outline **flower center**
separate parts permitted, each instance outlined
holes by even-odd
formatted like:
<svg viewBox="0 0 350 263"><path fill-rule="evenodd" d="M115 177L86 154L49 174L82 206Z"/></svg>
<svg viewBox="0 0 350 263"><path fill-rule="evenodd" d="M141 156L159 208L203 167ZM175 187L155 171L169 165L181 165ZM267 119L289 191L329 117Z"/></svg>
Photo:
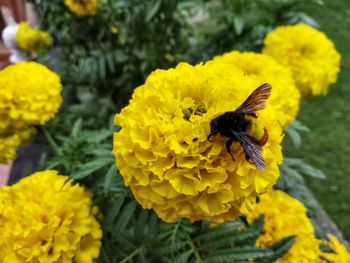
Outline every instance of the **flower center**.
<svg viewBox="0 0 350 263"><path fill-rule="evenodd" d="M204 105L200 104L200 105L193 107L192 107L185 109L181 110L183 111L183 117L184 119L189 121L192 115L197 115L201 116L207 112L206 107L205 109Z"/></svg>

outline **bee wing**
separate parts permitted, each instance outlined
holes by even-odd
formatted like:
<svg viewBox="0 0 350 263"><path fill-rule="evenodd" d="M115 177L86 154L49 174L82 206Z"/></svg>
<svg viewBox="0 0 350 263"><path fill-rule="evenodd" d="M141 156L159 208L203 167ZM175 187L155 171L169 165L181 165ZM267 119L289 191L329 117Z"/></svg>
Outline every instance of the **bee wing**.
<svg viewBox="0 0 350 263"><path fill-rule="evenodd" d="M236 139L238 140L242 147L246 155L246 160L251 160L256 167L260 170L264 170L265 168L265 162L262 155L262 147L257 139L247 133L239 132L232 131Z"/></svg>
<svg viewBox="0 0 350 263"><path fill-rule="evenodd" d="M260 86L253 91L250 95L235 111L236 112L242 112L248 115L250 115L255 116L255 112L264 109L266 106L266 101L269 97L271 92L271 85L267 83L265 83Z"/></svg>

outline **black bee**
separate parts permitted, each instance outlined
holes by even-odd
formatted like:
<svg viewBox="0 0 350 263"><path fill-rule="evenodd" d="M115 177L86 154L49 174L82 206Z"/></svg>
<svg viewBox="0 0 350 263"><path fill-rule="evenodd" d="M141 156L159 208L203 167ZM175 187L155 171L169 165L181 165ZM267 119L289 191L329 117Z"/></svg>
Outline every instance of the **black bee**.
<svg viewBox="0 0 350 263"><path fill-rule="evenodd" d="M231 152L231 146L234 141L238 141L241 145L245 153L246 160L252 163L260 170L264 170L265 166L265 162L262 156L262 148L266 143L268 139L268 133L265 127L264 130L264 134L260 140L249 134L248 130L252 122L244 117L247 115L257 118L256 112L266 108L266 101L269 97L271 92L271 84L265 83L255 89L245 101L235 110L226 112L219 116L211 120L210 125L211 132L207 139L212 142L211 137L218 133L228 138L226 145L227 152L231 155L232 159L234 160L233 154Z"/></svg>

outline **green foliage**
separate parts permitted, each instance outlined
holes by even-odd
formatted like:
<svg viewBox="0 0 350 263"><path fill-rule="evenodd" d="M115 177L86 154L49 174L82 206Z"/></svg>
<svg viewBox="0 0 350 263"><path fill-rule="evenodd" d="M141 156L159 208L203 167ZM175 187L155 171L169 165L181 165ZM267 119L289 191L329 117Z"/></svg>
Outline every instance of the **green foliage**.
<svg viewBox="0 0 350 263"><path fill-rule="evenodd" d="M174 0L154 0L150 1L134 0L100 0L97 15L80 17L70 12L61 0L44 1L38 0L31 0L36 6L41 22L41 27L49 32L54 36L56 49L52 56L54 60L41 56L39 60L58 70L67 88L71 86L70 99L74 103L80 100L80 92L85 89L97 95L102 111L110 113L120 109L127 102L133 89L142 83L150 72L157 68L168 68L175 65L182 59L192 63L207 60L213 56L233 49L248 50L260 50L264 36L277 25L303 22L316 25L315 21L298 9L301 0L276 0L272 1L256 0L250 1L238 0L234 1ZM320 0L311 1L322 5ZM113 110L109 107L113 101Z"/></svg>
<svg viewBox="0 0 350 263"><path fill-rule="evenodd" d="M31 0L35 3L42 22L41 26L55 37L56 56L58 63L58 70L66 85L77 87L84 86L89 86L98 91L100 95L106 96L113 100L116 106L124 105L129 97L132 90L144 81L145 77L153 70L157 68L167 68L176 64L176 56L184 52L188 46L188 39L182 26L182 22L177 11L177 0L154 0L150 1L134 0L100 0L98 11L95 16L79 17L69 11L62 0L43 1Z"/></svg>
<svg viewBox="0 0 350 263"><path fill-rule="evenodd" d="M216 55L236 49L244 51L260 51L262 47L262 43L265 35L277 26L282 25L300 23L306 23L316 27L318 26L317 22L312 19L309 15L301 10L301 4L305 1L297 0L274 0L270 1L262 0L253 0L249 1L241 0L224 0L222 1L204 1L200 9L197 6L197 12L202 13L202 17L206 16L209 18L196 21L195 26L197 29L197 35L201 35L200 42L198 42L193 55L197 60L206 60ZM313 0L308 2L320 5L323 5L323 0Z"/></svg>
<svg viewBox="0 0 350 263"><path fill-rule="evenodd" d="M299 121L297 120L296 119L293 123L288 126L285 130L286 136L287 134L290 138L295 147L298 148L302 145L302 141L301 137L300 132L309 132L310 130Z"/></svg>

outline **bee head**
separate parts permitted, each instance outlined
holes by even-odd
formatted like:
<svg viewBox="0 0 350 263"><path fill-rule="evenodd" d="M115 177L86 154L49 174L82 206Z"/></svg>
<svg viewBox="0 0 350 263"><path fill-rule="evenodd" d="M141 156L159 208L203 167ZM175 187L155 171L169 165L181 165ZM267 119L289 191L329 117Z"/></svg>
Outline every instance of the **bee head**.
<svg viewBox="0 0 350 263"><path fill-rule="evenodd" d="M217 133L219 132L218 118L214 118L216 119L211 120L210 125L210 133L208 137L207 138L208 141L211 141L211 137Z"/></svg>

